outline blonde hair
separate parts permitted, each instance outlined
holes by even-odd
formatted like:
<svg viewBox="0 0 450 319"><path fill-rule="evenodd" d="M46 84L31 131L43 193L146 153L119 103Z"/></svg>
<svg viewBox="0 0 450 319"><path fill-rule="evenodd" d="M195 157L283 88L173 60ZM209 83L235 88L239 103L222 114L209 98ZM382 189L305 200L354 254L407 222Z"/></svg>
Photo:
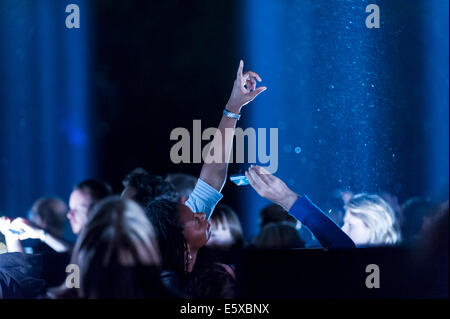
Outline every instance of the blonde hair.
<svg viewBox="0 0 450 319"><path fill-rule="evenodd" d="M350 214L360 219L371 231L371 235L368 245L389 245L398 244L401 240L401 235L397 225L395 213L389 204L379 196L363 193L353 196L351 199L345 206L345 210Z"/></svg>
<svg viewBox="0 0 450 319"><path fill-rule="evenodd" d="M78 292L81 297L93 298L104 297L121 297L140 296L137 291L139 287L139 280L143 280L141 267L152 266L157 274L161 261L158 245L153 227L140 206L131 200L124 200L117 197L110 197L98 203L81 233L78 239L72 255L72 263L80 266L81 288ZM111 274L114 274L114 278L110 278Z"/></svg>
<svg viewBox="0 0 450 319"><path fill-rule="evenodd" d="M232 242L229 247L222 247L225 248L239 248L243 246L243 230L239 218L232 208L228 206L223 204L219 204L215 209L210 218L211 227L212 226L218 227L222 224L225 228L229 228L232 238Z"/></svg>

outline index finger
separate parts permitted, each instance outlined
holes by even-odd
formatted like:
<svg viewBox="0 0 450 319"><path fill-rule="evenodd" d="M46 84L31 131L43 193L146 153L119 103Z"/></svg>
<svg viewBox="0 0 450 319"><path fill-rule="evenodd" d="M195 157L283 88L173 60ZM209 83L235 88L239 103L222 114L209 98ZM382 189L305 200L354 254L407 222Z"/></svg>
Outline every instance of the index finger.
<svg viewBox="0 0 450 319"><path fill-rule="evenodd" d="M240 62L237 72L237 76L238 78L242 76L243 74L243 70L244 64L243 60L240 60Z"/></svg>
<svg viewBox="0 0 450 319"><path fill-rule="evenodd" d="M255 182L255 184L259 184L257 185L262 186L266 185L266 182L257 171L256 167L255 166L251 166L248 170L248 172L251 177Z"/></svg>
<svg viewBox="0 0 450 319"><path fill-rule="evenodd" d="M247 172L246 170L245 175L250 184L257 193L261 195L261 189L260 184L256 182L248 170Z"/></svg>
<svg viewBox="0 0 450 319"><path fill-rule="evenodd" d="M266 170L267 169L263 167L258 165L255 165L256 169L259 175L260 174L271 175L271 173L270 172Z"/></svg>
<svg viewBox="0 0 450 319"><path fill-rule="evenodd" d="M254 167L254 171L257 176L263 181L267 184L269 184L271 180L273 179L269 178L273 176L263 167L257 165Z"/></svg>

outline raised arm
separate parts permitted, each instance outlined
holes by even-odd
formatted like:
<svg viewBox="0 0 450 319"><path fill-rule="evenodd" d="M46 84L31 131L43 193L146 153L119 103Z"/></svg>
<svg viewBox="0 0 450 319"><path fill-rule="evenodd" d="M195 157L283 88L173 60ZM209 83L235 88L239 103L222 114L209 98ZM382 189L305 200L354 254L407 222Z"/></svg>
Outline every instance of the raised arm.
<svg viewBox="0 0 450 319"><path fill-rule="evenodd" d="M2 217L0 220L0 230L5 236L5 241L7 246L8 252L25 252L20 240L33 239L39 239L57 252L65 252L71 249L71 245L63 240L57 238L40 228L32 226L27 220L19 217L11 221ZM15 233L11 232L11 229L16 231Z"/></svg>
<svg viewBox="0 0 450 319"><path fill-rule="evenodd" d="M324 248L353 248L356 246L351 239L327 216L313 203L312 203L306 195L300 196L288 188L286 184L280 179L270 174L261 167L252 165L246 173L246 176L252 186L259 195L276 203L283 207L286 211L305 225L315 236Z"/></svg>
<svg viewBox="0 0 450 319"><path fill-rule="evenodd" d="M20 229L22 233L18 236L20 240L33 239L38 239L42 241L42 242L46 244L54 250L59 253L68 251L71 249L71 245L63 240L54 236L43 229L38 227L33 226L28 220L19 217L14 220L11 224L14 229Z"/></svg>
<svg viewBox="0 0 450 319"><path fill-rule="evenodd" d="M202 180L220 192L225 184L227 174L227 170L233 142L234 132L237 121L238 120L224 114L221 118L219 125L211 145L215 149L222 149L222 153L219 161L214 161L214 156L208 153L204 161L200 175ZM253 100L258 95L266 89L266 87L256 87L256 80L261 81L260 77L257 73L250 71L243 73L244 62L241 59L230 97L225 107L225 110L236 115L240 115L241 108Z"/></svg>

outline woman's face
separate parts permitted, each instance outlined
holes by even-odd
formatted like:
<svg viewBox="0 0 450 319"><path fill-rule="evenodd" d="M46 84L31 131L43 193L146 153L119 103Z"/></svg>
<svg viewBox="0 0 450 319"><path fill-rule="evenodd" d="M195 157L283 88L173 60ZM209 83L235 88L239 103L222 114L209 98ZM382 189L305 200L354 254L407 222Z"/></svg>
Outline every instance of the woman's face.
<svg viewBox="0 0 450 319"><path fill-rule="evenodd" d="M87 221L88 217L88 212L91 205L92 201L91 197L87 194L76 188L70 195L69 204L69 211L67 216L70 221L71 227L74 234L78 234L84 226Z"/></svg>
<svg viewBox="0 0 450 319"><path fill-rule="evenodd" d="M205 213L193 213L185 204L179 204L179 221L183 228L183 233L187 243L190 249L198 250L206 244L211 234L210 229L210 224L206 217Z"/></svg>
<svg viewBox="0 0 450 319"><path fill-rule="evenodd" d="M347 211L346 212L344 218L344 224L341 229L350 237L357 246L366 245L370 243L371 233L370 229L365 225L363 221Z"/></svg>

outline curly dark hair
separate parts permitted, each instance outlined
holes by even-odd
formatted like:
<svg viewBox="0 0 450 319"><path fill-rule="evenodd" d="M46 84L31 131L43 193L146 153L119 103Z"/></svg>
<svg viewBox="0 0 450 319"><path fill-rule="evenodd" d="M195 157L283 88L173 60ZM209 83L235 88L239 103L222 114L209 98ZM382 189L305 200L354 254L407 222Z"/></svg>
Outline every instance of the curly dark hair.
<svg viewBox="0 0 450 319"><path fill-rule="evenodd" d="M142 168L136 168L125 177L122 182L123 186L132 188L137 192L132 198L144 208L150 201L161 199L166 199L170 201L177 201L178 195L173 186L168 182L164 180L161 176L151 174Z"/></svg>
<svg viewBox="0 0 450 319"><path fill-rule="evenodd" d="M178 204L166 199L158 199L150 202L145 206L146 215L154 227L156 234L162 259L162 268L165 269L171 270L180 275L184 275L186 271L185 253L187 245L185 238L183 234L183 230L178 220Z"/></svg>

